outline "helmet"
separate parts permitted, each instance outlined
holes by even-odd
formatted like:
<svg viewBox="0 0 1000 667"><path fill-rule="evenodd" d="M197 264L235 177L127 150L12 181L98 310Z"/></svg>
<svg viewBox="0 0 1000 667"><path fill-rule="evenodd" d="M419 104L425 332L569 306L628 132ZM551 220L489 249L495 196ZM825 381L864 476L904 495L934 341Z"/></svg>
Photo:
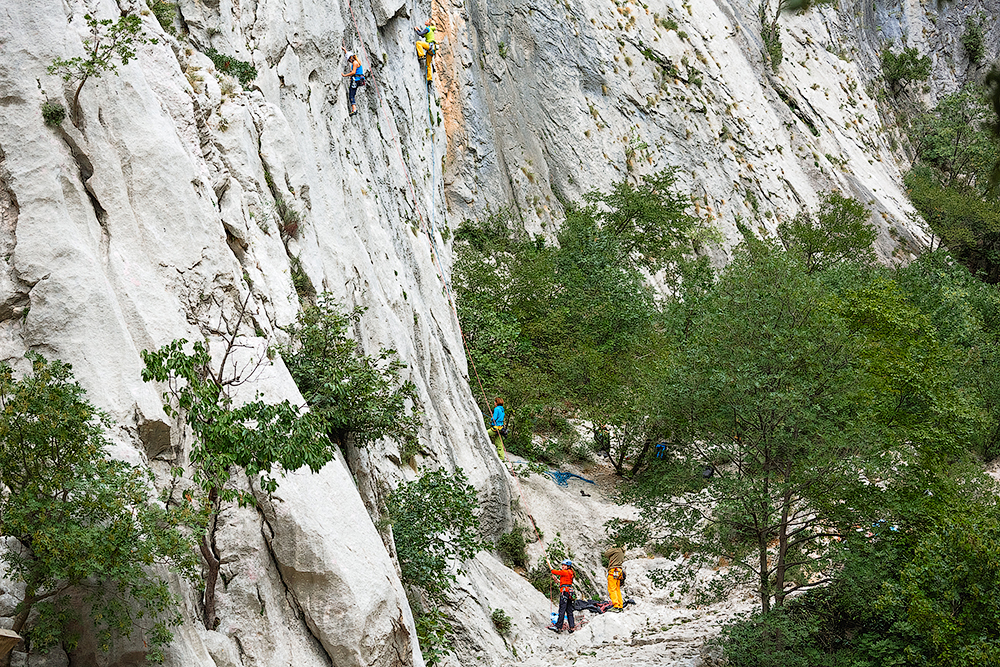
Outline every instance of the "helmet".
<svg viewBox="0 0 1000 667"><path fill-rule="evenodd" d="M348 50L345 54L346 60L350 60L355 57L355 53Z"/></svg>
<svg viewBox="0 0 1000 667"><path fill-rule="evenodd" d="M573 566L573 562L571 560L567 559L567 560L562 561L562 564L568 567L572 567Z"/></svg>

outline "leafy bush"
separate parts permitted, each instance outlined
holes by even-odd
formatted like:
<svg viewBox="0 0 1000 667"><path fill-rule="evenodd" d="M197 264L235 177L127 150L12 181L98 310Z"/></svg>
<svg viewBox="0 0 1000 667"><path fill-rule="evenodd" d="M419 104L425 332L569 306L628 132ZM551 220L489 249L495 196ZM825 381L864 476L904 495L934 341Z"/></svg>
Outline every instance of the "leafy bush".
<svg viewBox="0 0 1000 667"><path fill-rule="evenodd" d="M65 107L59 103L45 101L41 106L42 117L46 125L53 127L60 125L65 118L66 112Z"/></svg>
<svg viewBox="0 0 1000 667"><path fill-rule="evenodd" d="M503 609L494 609L491 615L491 619L494 626L501 635L507 635L510 633L512 626L512 619Z"/></svg>
<svg viewBox="0 0 1000 667"><path fill-rule="evenodd" d="M777 21L777 14L772 21L769 15L769 4L768 0L762 0L759 6L759 16L761 24L761 38L764 44L764 52L772 70L776 73L783 58L783 49L780 37L780 27Z"/></svg>
<svg viewBox="0 0 1000 667"><path fill-rule="evenodd" d="M881 53L880 58L884 78L890 89L895 94L902 91L911 83L915 81L925 81L929 79L931 71L931 60L929 56L920 56L918 50L914 47L906 47L897 55L887 46Z"/></svg>
<svg viewBox="0 0 1000 667"><path fill-rule="evenodd" d="M237 78L241 85L245 88L255 79L258 73L255 67L251 64L247 62L239 60L235 57L219 53L216 49L211 47L206 49L205 53L213 62L218 71L231 75Z"/></svg>
<svg viewBox="0 0 1000 667"><path fill-rule="evenodd" d="M346 313L328 293L323 293L314 305L306 305L299 314L296 323L289 328L290 339L288 344L280 349L284 361L311 411L320 421L329 439L343 447L349 436L361 447L384 438L390 438L402 443L411 453L406 460L416 453L418 431L420 423L419 413L410 408L417 402L416 387L412 382L403 380L400 373L407 367L399 359L395 350L384 348L375 356L365 355L350 330L357 325L365 310L360 306Z"/></svg>
<svg viewBox="0 0 1000 667"><path fill-rule="evenodd" d="M981 61L985 55L984 37L982 28L979 22L970 15L965 22L965 29L960 39L966 54L970 62L977 63Z"/></svg>
<svg viewBox="0 0 1000 667"><path fill-rule="evenodd" d="M172 35L176 35L176 30L174 26L174 20L177 13L177 4L163 0L146 0L150 10L164 31Z"/></svg>
<svg viewBox="0 0 1000 667"><path fill-rule="evenodd" d="M280 197L275 199L274 208L275 215L277 219L277 226L283 238L298 238L302 222L302 215L289 203Z"/></svg>
<svg viewBox="0 0 1000 667"><path fill-rule="evenodd" d="M497 543L497 548L505 564L522 567L526 567L528 557L526 549L526 545L523 533L523 527L515 525L513 531L502 534Z"/></svg>
<svg viewBox="0 0 1000 667"><path fill-rule="evenodd" d="M24 584L24 594L14 613L13 630L26 636L31 652L43 652L60 641L71 651L75 642L73 628L79 631L80 598L85 601L102 650L109 651L116 636L130 637L144 619L143 641L149 648L147 660L162 662L164 646L171 640L171 627L181 623L176 601L163 579L153 573L154 565L167 564L171 570L194 577L196 564L193 542L180 527L193 519L185 506L164 509L151 498L152 474L108 457L105 430L112 424L86 399L83 388L73 379L70 365L30 354L32 373L17 381L10 366L0 363L0 489L0 534L11 548L0 555L7 577Z"/></svg>
<svg viewBox="0 0 1000 667"><path fill-rule="evenodd" d="M443 612L435 606L427 609L415 611L415 626L421 654L427 667L437 666L453 647L451 636L452 629Z"/></svg>
<svg viewBox="0 0 1000 667"><path fill-rule="evenodd" d="M455 580L449 566L473 557L481 548L477 534L479 524L475 514L477 506L476 491L468 482L462 470L451 473L441 470L426 472L417 480L402 484L390 494L387 505L387 517L392 526L395 544L404 582L422 589L434 602L441 602Z"/></svg>

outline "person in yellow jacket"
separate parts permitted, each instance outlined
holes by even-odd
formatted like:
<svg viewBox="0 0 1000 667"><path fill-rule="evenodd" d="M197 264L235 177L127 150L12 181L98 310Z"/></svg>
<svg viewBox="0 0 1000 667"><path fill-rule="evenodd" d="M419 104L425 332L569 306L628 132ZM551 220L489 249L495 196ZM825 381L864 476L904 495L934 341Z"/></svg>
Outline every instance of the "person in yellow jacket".
<svg viewBox="0 0 1000 667"><path fill-rule="evenodd" d="M621 613L623 610L623 599L621 591L621 586L625 578L625 572L623 566L625 555L624 549L616 544L605 551L603 555L608 559L608 589L610 601L612 602L614 612Z"/></svg>
<svg viewBox="0 0 1000 667"><path fill-rule="evenodd" d="M428 84L432 83L433 73L433 57L437 50L436 39L436 28L429 19L423 27L413 27L419 37L424 37L415 43L418 59L425 59L426 69L426 80Z"/></svg>

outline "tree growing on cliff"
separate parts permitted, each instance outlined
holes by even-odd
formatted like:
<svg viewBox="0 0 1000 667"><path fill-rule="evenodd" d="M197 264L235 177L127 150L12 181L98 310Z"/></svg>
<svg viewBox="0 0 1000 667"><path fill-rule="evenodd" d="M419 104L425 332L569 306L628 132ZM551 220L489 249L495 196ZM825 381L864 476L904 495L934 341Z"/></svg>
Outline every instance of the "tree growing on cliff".
<svg viewBox="0 0 1000 667"><path fill-rule="evenodd" d="M412 382L402 380L400 375L405 366L399 359L395 350L382 348L376 357L362 353L359 343L350 335L349 328L357 325L365 309L359 307L345 313L328 293L319 296L315 305L308 305L301 311L295 324L289 330L290 342L281 348L282 357L311 411L320 419L329 438L343 448L349 436L361 447L387 437L402 443L400 460L408 461L417 453L420 418L413 408L417 403L416 387Z"/></svg>
<svg viewBox="0 0 1000 667"><path fill-rule="evenodd" d="M109 19L97 19L86 13L84 18L89 28L90 36L83 40L85 55L65 59L60 57L55 59L47 70L49 74L59 74L67 82L78 81L72 104L74 122L80 119L79 97L83 87L88 79L101 77L107 71L117 74L117 61L124 65L136 56L136 44L156 43L156 39L147 37L142 31L141 19L138 15L125 13L116 22Z"/></svg>
<svg viewBox="0 0 1000 667"><path fill-rule="evenodd" d="M206 565L203 620L206 629L214 629L216 624L215 590L221 563L215 539L216 519L223 502L237 502L242 505L254 504L253 493L235 486L235 475L242 471L252 480L258 479L262 490L268 494L277 488L275 473L282 470L295 470L307 465L315 473L333 458L335 449L324 433L323 421L314 413L305 412L287 400L275 404L263 401L259 396L254 401L237 403L232 390L250 379L265 359L261 358L241 372L234 357L241 345L238 339L241 324L246 316L249 294L240 306L236 322L224 337L221 361L214 362L208 346L200 340L189 346L186 340L176 340L155 351L142 351L144 365L143 380L167 383L164 408L169 416L183 416L195 436L188 457L194 485L202 493L196 502L204 513L199 548ZM183 475L184 467L174 467L175 476Z"/></svg>
<svg viewBox="0 0 1000 667"><path fill-rule="evenodd" d="M182 508L165 509L153 503L151 473L107 457L105 431L109 421L86 399L84 391L73 379L70 365L29 354L33 372L17 380L6 363L0 367L0 535L13 539L1 557L9 577L25 585L24 596L15 613L12 630L26 635L31 651L43 651L60 642L70 651L76 641L69 629L76 620L81 596L97 631L99 647L109 650L116 635L128 637L139 627L150 649L146 659L161 662L163 646L171 640L170 628L181 620L165 581L149 572L151 567L165 564L171 569L193 577L196 564L191 542L179 528L193 518Z"/></svg>

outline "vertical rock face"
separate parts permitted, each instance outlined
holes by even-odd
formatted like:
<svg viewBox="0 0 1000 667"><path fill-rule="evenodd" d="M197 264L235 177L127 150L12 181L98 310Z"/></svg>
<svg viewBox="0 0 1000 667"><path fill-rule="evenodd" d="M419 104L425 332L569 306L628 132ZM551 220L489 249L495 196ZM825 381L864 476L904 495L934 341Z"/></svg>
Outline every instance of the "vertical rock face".
<svg viewBox="0 0 1000 667"><path fill-rule="evenodd" d="M259 343L279 340L299 307L294 283L329 292L346 304L368 307L357 333L366 351L394 347L406 362L424 411L421 465L462 467L483 495L495 533L509 525L509 492L468 389L461 337L447 289L448 258L434 220L441 218L442 182L433 155L444 153L444 131L427 111L437 109L411 51L411 28L402 3L391 0L352 8L346 3L265 1L245 2L182 0L175 26L186 38L168 35L138 0L41 0L32 3L6 2L0 15L0 206L3 261L0 277L0 358L23 369L26 349L70 362L92 401L116 418L116 453L161 472L184 460L185 431L161 411L160 388L142 383L140 352L176 339L215 339L234 325L234 305L250 294L250 318L240 333ZM400 465L395 445L387 443L351 455L353 471L339 458L318 475L290 474L260 513L228 507L222 516L216 542L223 561L218 631L199 629L197 593L179 582L188 622L178 633L167 662L177 665L422 665L411 615L394 565L372 521L384 490L415 471ZM83 85L79 118L48 128L39 109L45 100L69 106L76 88L45 71L54 59L84 55L85 14L117 20L123 10L141 14L145 32L159 43L139 46L134 60ZM372 84L359 93L360 114L348 118L340 46L361 52ZM254 64L260 73L246 91L202 54L209 47ZM301 399L280 360L252 383L268 400ZM77 651L81 664L132 664L142 639L104 656L85 640Z"/></svg>
<svg viewBox="0 0 1000 667"><path fill-rule="evenodd" d="M815 208L822 191L839 190L868 204L879 232L878 249L883 258L904 259L926 242L926 232L914 222L900 178L910 159L893 126L896 101L884 94L878 54L883 47L915 46L932 57L936 67L928 86L914 85L906 103L921 99L932 105L936 98L981 73L997 55L1000 34L993 19L1000 8L995 0L968 3L852 0L778 18L784 58L774 73L764 60L758 0L655 1L521 0L499 3L466 0L464 12L453 4L441 12L448 39L448 117L456 120L449 128L448 203L459 216L483 214L487 202L512 201L529 229L544 230L562 214L558 195L576 200L585 192L668 167L677 167L681 191L690 192L695 213L719 227L726 240L722 248L701 248L722 262L741 237L734 224L739 218L759 235L773 235L779 222L805 208ZM980 21L987 39L985 65L970 63L959 40L969 15ZM777 0L765 4L773 18Z"/></svg>
<svg viewBox="0 0 1000 667"><path fill-rule="evenodd" d="M140 0L0 0L0 358L24 370L26 349L70 362L92 401L117 420L115 454L162 473L185 460L186 431L161 411L160 388L142 383L140 352L179 338L217 340L234 322L235 305L249 295L251 316L241 332L260 346L280 339L298 310L297 289L327 291L344 303L368 307L356 334L368 352L391 346L406 362L424 412L421 465L463 469L480 492L487 537L510 529L510 487L485 433L468 384L462 338L450 298L448 228L498 205L516 205L529 230L551 229L562 213L557 194L572 198L615 181L675 166L697 214L714 222L727 238L722 248L702 248L722 261L738 239L737 218L763 235L832 188L870 203L883 257L904 257L925 241L925 231L911 222L900 176L906 154L890 139L891 101L877 96L877 53L888 40L905 38L935 58L935 73L924 96L931 100L976 71L957 44L967 15L997 15L996 0L939 4L851 0L801 16L781 17L784 63L772 74L762 60L757 0L635 1L469 0L433 5L441 44L435 86L429 90L412 48L412 27L431 13L431 4L383 0L181 0L169 35ZM197 590L176 581L186 617L167 658L172 665L421 665L412 618L394 565L374 524L386 488L415 475L391 442L364 449L350 448L319 475L291 474L259 511L226 508L216 538L223 563L217 631L200 629ZM140 13L145 32L159 41L139 46L134 60L83 85L79 117L50 128L41 119L42 102L71 103L76 86L46 72L53 60L84 55L85 14L116 20L123 11ZM359 52L370 83L358 95L359 114L349 118L341 48ZM488 629L488 605L463 631L468 653L492 663L503 650L497 637L475 644ZM80 664L131 665L141 652L141 637L106 656L85 640L72 658ZM267 398L302 400L279 360L250 384ZM476 596L502 590L513 600L524 587L484 554ZM204 54L209 48L255 65L259 75L245 89ZM998 28L986 22L987 56L996 56Z"/></svg>

